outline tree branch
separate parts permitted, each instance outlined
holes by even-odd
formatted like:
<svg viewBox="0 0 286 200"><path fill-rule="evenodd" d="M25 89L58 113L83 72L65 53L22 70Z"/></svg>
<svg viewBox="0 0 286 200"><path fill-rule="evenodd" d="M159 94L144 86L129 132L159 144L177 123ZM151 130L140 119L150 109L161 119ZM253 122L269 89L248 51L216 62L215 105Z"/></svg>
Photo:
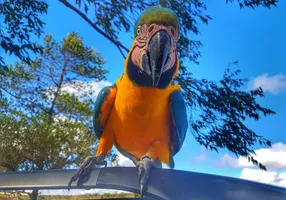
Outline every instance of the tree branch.
<svg viewBox="0 0 286 200"><path fill-rule="evenodd" d="M108 35L94 24L87 16L75 7L65 0L58 0L61 2L67 7L71 9L79 15L90 25L99 33L109 40L118 47L118 48L120 52L123 56L125 59L125 57L121 49L121 48L125 50L128 54L129 50L129 49L123 45L117 40L114 39Z"/></svg>
<svg viewBox="0 0 286 200"><path fill-rule="evenodd" d="M124 58L125 60L126 58L121 48L122 47L117 46L117 47L119 50L121 54Z"/></svg>
<svg viewBox="0 0 286 200"><path fill-rule="evenodd" d="M10 92L4 88L0 86L0 90L1 89L11 96L17 99L21 99L22 100L30 103L36 106L41 109L45 112L48 113L48 111L43 107L41 105L34 102L28 99L22 97L18 95L14 94L11 92Z"/></svg>
<svg viewBox="0 0 286 200"><path fill-rule="evenodd" d="M61 87L62 87L64 76L65 75L67 66L65 54L63 52L64 60L64 65L62 69L59 82L57 84L57 89L55 93L54 94L54 98L51 105L51 109L50 107L48 114L49 112L49 116L52 123L53 120L52 119L54 111L54 107L58 96L60 92Z"/></svg>

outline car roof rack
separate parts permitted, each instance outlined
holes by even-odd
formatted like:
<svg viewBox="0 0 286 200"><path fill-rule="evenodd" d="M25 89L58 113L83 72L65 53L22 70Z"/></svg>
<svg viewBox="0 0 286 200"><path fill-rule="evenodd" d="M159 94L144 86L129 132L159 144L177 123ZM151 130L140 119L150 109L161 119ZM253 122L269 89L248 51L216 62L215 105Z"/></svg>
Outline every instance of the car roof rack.
<svg viewBox="0 0 286 200"><path fill-rule="evenodd" d="M208 174L176 170L153 168L149 177L148 188L146 194L146 198L141 199L175 200L194 200L198 199L219 200L242 200L246 199L257 200L265 199L274 200L286 200L286 189L281 187L235 178ZM65 170L46 170L40 171L0 172L0 190L31 190L68 189L68 182L76 170L74 169L69 169ZM136 193L140 193L137 171L135 167L107 167L105 168L96 168L92 170L88 179L72 183L71 189L91 189L95 188L102 189L112 189L126 191Z"/></svg>

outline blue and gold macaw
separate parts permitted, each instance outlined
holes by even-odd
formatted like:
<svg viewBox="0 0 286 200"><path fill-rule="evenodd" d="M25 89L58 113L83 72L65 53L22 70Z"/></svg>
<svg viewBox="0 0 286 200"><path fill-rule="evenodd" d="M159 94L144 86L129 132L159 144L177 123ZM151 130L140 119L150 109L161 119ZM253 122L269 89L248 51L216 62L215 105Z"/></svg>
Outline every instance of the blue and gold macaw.
<svg viewBox="0 0 286 200"><path fill-rule="evenodd" d="M81 175L87 174L94 166L94 164L102 164L106 165L105 157L110 151L113 145L124 155L131 159L136 165L138 170L141 194L143 194L146 189L147 182L150 171L153 166L161 167L164 162L173 169L174 165L173 158L180 150L184 141L188 127L187 116L185 103L179 86L172 80L178 75L179 65L179 60L177 52L177 44L180 32L180 26L178 18L171 10L161 7L150 7L144 11L137 22L135 30L135 39L124 64L124 73L116 82L113 86L103 88L96 99L94 115L94 130L97 136L100 140L96 155L88 157L80 167L72 178L70 183L75 180Z"/></svg>

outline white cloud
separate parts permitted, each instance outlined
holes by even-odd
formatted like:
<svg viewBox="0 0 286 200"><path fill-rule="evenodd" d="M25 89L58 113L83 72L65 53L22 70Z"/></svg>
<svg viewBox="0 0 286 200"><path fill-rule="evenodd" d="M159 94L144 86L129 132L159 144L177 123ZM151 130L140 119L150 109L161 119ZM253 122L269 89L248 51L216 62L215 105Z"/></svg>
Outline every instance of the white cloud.
<svg viewBox="0 0 286 200"><path fill-rule="evenodd" d="M108 86L112 85L110 82L106 81L98 81L94 80L89 82L79 80L63 84L62 89L61 87L61 92L66 93L73 94L80 98L81 99L90 98L95 99L98 94L102 88ZM52 100L56 88L47 88L45 92L46 95Z"/></svg>
<svg viewBox="0 0 286 200"><path fill-rule="evenodd" d="M118 161L119 159L118 163L120 167L135 167L134 163L128 158L124 156L120 153L116 151L116 152L118 156ZM162 168L169 169L170 167L164 163L162 163Z"/></svg>
<svg viewBox="0 0 286 200"><path fill-rule="evenodd" d="M256 150L255 149L256 157L254 154L253 157L259 162L266 166L269 169L273 170L277 170L286 169L286 144L284 144L280 142L281 143L277 143L273 144L271 148L263 148ZM218 165L219 167L229 166L233 168L235 168L254 167L253 163L248 162L247 158L241 157L241 155L238 159L234 157L227 154L224 154L220 159Z"/></svg>
<svg viewBox="0 0 286 200"><path fill-rule="evenodd" d="M85 94L86 95L90 98L90 97L94 99L95 99L98 94L103 87L110 86L111 84L110 82L106 81L92 81L88 82L77 80L79 81L75 81L72 83L64 84L61 91L64 92L71 93L69 94L74 94L80 98L85 98Z"/></svg>
<svg viewBox="0 0 286 200"><path fill-rule="evenodd" d="M204 162L208 160L209 159L207 155L207 149L205 147L201 146L200 149L200 154L199 155L194 157L194 160L198 162Z"/></svg>
<svg viewBox="0 0 286 200"><path fill-rule="evenodd" d="M199 162L203 162L207 161L207 156L205 154L201 154L197 156L195 156L194 160Z"/></svg>
<svg viewBox="0 0 286 200"><path fill-rule="evenodd" d="M231 166L229 167L235 168L239 168L244 166L245 165L241 166L241 165L239 161L240 160L236 158L227 154L223 154L225 155L221 156L219 161L217 165L220 167ZM253 165L249 163L249 165L250 166L251 166ZM248 163L244 163L244 164L248 164Z"/></svg>
<svg viewBox="0 0 286 200"><path fill-rule="evenodd" d="M120 153L118 151L117 155L118 153L118 160L119 160L118 162L119 166L124 167L135 167L134 163L128 158L124 156Z"/></svg>
<svg viewBox="0 0 286 200"><path fill-rule="evenodd" d="M275 94L279 93L280 92L285 92L286 90L286 74L280 74L272 76L270 76L267 74L263 74L253 79L252 80L249 85L249 89L255 89L259 87L264 88L262 89L266 92L269 92Z"/></svg>
<svg viewBox="0 0 286 200"><path fill-rule="evenodd" d="M274 171L264 171L257 169L244 168L241 173L240 178L253 181L259 182L267 184L271 184L276 185L282 187L286 187L286 172L284 173L280 173L280 174Z"/></svg>
<svg viewBox="0 0 286 200"><path fill-rule="evenodd" d="M242 168L240 178L264 183L268 184L272 184L283 187L286 187L286 145L280 142L273 144L271 148L262 148L255 151L256 155L257 156L253 155L256 160L266 166L268 171L263 171L259 169L250 162L245 158L240 156L239 158L234 157L227 154L221 156L217 166L222 167L227 166L233 168Z"/></svg>
<svg viewBox="0 0 286 200"><path fill-rule="evenodd" d="M279 185L283 187L286 187L286 172L282 173L279 174L277 179L275 180L278 181L279 181Z"/></svg>

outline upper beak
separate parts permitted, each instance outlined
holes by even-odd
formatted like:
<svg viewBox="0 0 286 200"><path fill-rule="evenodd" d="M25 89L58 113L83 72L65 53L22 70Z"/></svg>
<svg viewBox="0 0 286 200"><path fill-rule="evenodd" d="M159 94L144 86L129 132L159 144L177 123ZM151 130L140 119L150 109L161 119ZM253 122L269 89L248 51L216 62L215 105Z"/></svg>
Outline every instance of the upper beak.
<svg viewBox="0 0 286 200"><path fill-rule="evenodd" d="M143 55L142 66L145 72L150 76L151 76L152 80L153 87L157 87L158 84L160 80L161 75L167 68L167 64L169 59L170 59L168 55L171 47L171 39L169 35L168 35L166 31L159 31L152 37L149 43L147 54Z"/></svg>

